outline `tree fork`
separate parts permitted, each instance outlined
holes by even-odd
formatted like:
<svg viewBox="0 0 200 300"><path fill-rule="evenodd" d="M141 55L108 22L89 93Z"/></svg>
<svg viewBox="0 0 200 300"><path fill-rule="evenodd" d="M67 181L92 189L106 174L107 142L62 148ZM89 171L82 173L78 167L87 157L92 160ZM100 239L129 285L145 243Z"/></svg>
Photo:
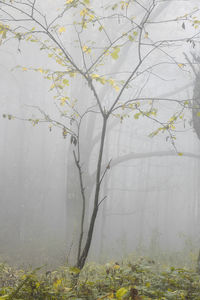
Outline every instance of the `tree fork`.
<svg viewBox="0 0 200 300"><path fill-rule="evenodd" d="M103 114L103 125L101 133L101 137L99 153L97 166L96 183L95 193L94 200L94 205L92 215L90 221L89 229L87 235L87 239L83 250L78 260L77 261L77 267L81 269L84 267L89 251L90 248L93 235L96 218L98 213L99 205L98 206L101 182L101 174L102 162L105 140L107 125L108 116L107 114Z"/></svg>

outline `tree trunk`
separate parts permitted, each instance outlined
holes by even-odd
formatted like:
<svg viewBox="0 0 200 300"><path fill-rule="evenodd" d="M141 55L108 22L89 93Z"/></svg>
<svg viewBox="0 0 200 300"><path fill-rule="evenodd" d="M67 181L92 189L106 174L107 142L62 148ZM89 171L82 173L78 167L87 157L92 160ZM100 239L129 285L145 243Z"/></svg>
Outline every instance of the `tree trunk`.
<svg viewBox="0 0 200 300"><path fill-rule="evenodd" d="M101 174L102 163L103 153L105 141L106 132L107 124L107 116L103 116L103 125L101 135L100 147L99 152L97 167L96 180L96 184L94 200L94 205L89 227L86 240L85 245L77 262L77 267L81 269L84 267L88 255L92 240L94 229L96 219L99 207L99 198L101 183L102 179Z"/></svg>

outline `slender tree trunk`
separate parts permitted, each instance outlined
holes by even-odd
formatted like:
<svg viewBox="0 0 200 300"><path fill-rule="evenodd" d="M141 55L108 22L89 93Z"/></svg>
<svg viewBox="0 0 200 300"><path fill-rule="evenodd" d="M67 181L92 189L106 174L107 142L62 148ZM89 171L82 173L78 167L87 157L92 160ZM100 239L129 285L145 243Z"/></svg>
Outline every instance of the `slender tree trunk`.
<svg viewBox="0 0 200 300"><path fill-rule="evenodd" d="M77 262L77 266L81 269L83 268L89 252L93 235L95 223L99 207L99 198L101 182L101 173L102 163L103 153L105 141L106 132L107 124L107 116L103 116L103 125L101 135L100 146L98 160L97 167L96 180L96 184L94 200L94 205L92 215L90 221L89 227L85 244L84 248Z"/></svg>

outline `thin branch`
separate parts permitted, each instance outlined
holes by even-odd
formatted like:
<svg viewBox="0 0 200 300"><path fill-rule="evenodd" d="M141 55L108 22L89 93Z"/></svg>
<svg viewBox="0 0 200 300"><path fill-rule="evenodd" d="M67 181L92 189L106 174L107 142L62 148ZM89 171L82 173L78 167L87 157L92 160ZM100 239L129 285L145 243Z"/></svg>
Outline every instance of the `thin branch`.
<svg viewBox="0 0 200 300"><path fill-rule="evenodd" d="M32 6L32 10L31 15L33 18L35 6L36 0L34 0Z"/></svg>
<svg viewBox="0 0 200 300"><path fill-rule="evenodd" d="M103 201L108 197L106 195L98 204L98 208L100 206Z"/></svg>
<svg viewBox="0 0 200 300"><path fill-rule="evenodd" d="M25 105L25 106L34 108L38 110L44 117L44 119L42 120L36 118L36 119L31 118L27 119L28 118L22 118L15 116L14 117L14 118L25 121L29 121L29 122L31 121L38 120L38 123L50 123L54 125L55 126L57 126L63 128L63 129L68 131L66 132L73 136L77 136L76 133L66 126L66 124L64 124L58 121L53 119L40 108L40 107L32 105Z"/></svg>
<svg viewBox="0 0 200 300"><path fill-rule="evenodd" d="M85 54L83 50L83 47L79 32L77 30L75 26L75 30L77 34L80 47L80 49L83 61L83 64L85 68L86 73L87 71L87 67L85 58Z"/></svg>
<svg viewBox="0 0 200 300"><path fill-rule="evenodd" d="M146 11L146 14L140 24L139 29L140 32L138 42L138 53L139 61L143 60L142 59L141 54L141 41L144 28L145 24L148 20L152 12L155 7L155 5L153 1L152 8L151 6L149 10L146 9L147 13ZM136 3L138 3L137 0Z"/></svg>
<svg viewBox="0 0 200 300"><path fill-rule="evenodd" d="M84 232L84 228L85 212L86 206L85 189L83 183L83 179L81 167L79 161L76 156L74 149L73 151L74 158L77 168L78 168L80 184L82 200L82 209L81 220L80 237L79 235L78 250L77 261L79 261L81 252L83 236Z"/></svg>
<svg viewBox="0 0 200 300"><path fill-rule="evenodd" d="M142 101L148 101L150 100L155 101L153 100L157 101L158 101L175 102L185 107L184 102L187 101L191 101L196 99L192 98L188 98L179 100L177 99L169 98L149 97L139 97L137 98L133 98L127 101L123 102L123 104L121 104L115 107L112 111L113 113L116 110L124 107L128 108L128 106L127 105L133 102Z"/></svg>
<svg viewBox="0 0 200 300"><path fill-rule="evenodd" d="M112 112L115 106L118 102L125 89L128 85L131 80L136 73L138 69L139 69L142 64L146 59L153 51L159 47L159 45L147 53L141 61L139 61L137 65L128 78L121 89L115 101L114 101L107 114L110 115Z"/></svg>

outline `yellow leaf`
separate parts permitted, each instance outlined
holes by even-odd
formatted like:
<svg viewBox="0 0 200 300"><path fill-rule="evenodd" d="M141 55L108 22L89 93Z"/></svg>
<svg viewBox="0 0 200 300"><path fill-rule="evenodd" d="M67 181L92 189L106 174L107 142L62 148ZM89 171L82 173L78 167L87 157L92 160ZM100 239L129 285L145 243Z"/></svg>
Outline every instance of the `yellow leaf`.
<svg viewBox="0 0 200 300"><path fill-rule="evenodd" d="M58 31L60 34L66 31L66 28L64 27L60 27L58 30Z"/></svg>
<svg viewBox="0 0 200 300"><path fill-rule="evenodd" d="M73 2L75 0L67 0L66 3L67 4L69 4Z"/></svg>
<svg viewBox="0 0 200 300"><path fill-rule="evenodd" d="M92 74L91 76L93 79L98 78L101 76L97 74Z"/></svg>
<svg viewBox="0 0 200 300"><path fill-rule="evenodd" d="M63 79L63 84L67 86L69 86L69 81L67 79Z"/></svg>
<svg viewBox="0 0 200 300"><path fill-rule="evenodd" d="M87 47L89 46L84 45L82 48L83 52L87 53L91 53L91 48Z"/></svg>
<svg viewBox="0 0 200 300"><path fill-rule="evenodd" d="M146 285L146 287L150 287L152 285L148 282L144 285Z"/></svg>
<svg viewBox="0 0 200 300"><path fill-rule="evenodd" d="M134 39L131 35L128 35L129 42L130 40L131 42L135 40Z"/></svg>
<svg viewBox="0 0 200 300"><path fill-rule="evenodd" d="M109 80L108 78L108 82L109 82L111 86L114 86L115 82L111 77Z"/></svg>
<svg viewBox="0 0 200 300"><path fill-rule="evenodd" d="M66 98L64 97L63 96L60 100L60 105L63 106L64 106L66 102Z"/></svg>
<svg viewBox="0 0 200 300"><path fill-rule="evenodd" d="M101 26L97 29L101 32L102 31L104 27L102 26Z"/></svg>
<svg viewBox="0 0 200 300"><path fill-rule="evenodd" d="M169 121L170 122L172 122L176 120L176 118L175 117L171 117Z"/></svg>
<svg viewBox="0 0 200 300"><path fill-rule="evenodd" d="M25 67L22 68L23 71L27 71L28 69Z"/></svg>
<svg viewBox="0 0 200 300"><path fill-rule="evenodd" d="M87 22L83 21L81 24L83 29L86 29L87 27Z"/></svg>
<svg viewBox="0 0 200 300"><path fill-rule="evenodd" d="M61 285L62 281L61 279L57 280L53 283L54 288L57 288Z"/></svg>
<svg viewBox="0 0 200 300"><path fill-rule="evenodd" d="M90 20L92 20L96 17L94 15L90 14L89 13Z"/></svg>
<svg viewBox="0 0 200 300"><path fill-rule="evenodd" d="M74 72L69 72L69 76L71 77L75 77L76 75L76 73Z"/></svg>
<svg viewBox="0 0 200 300"><path fill-rule="evenodd" d="M128 291L126 288L120 288L116 293L116 295L117 299L121 300L122 298Z"/></svg>
<svg viewBox="0 0 200 300"><path fill-rule="evenodd" d="M116 264L115 264L113 268L116 270L120 269L120 266Z"/></svg>
<svg viewBox="0 0 200 300"><path fill-rule="evenodd" d="M145 32L144 38L148 38L148 32Z"/></svg>
<svg viewBox="0 0 200 300"><path fill-rule="evenodd" d="M119 47L115 47L113 52L111 53L111 57L116 60L117 58L118 60L119 55L118 54L120 50L120 48Z"/></svg>
<svg viewBox="0 0 200 300"><path fill-rule="evenodd" d="M99 79L100 83L104 85L106 83L106 79L104 77L100 77Z"/></svg>
<svg viewBox="0 0 200 300"><path fill-rule="evenodd" d="M89 13L88 12L87 8L84 8L84 9L80 11L80 16L84 16Z"/></svg>
<svg viewBox="0 0 200 300"><path fill-rule="evenodd" d="M104 53L106 57L107 56L110 54L109 51L105 51Z"/></svg>
<svg viewBox="0 0 200 300"><path fill-rule="evenodd" d="M142 113L136 113L134 116L135 119L139 119L139 118L141 114Z"/></svg>
<svg viewBox="0 0 200 300"><path fill-rule="evenodd" d="M53 84L50 86L50 90L54 89L55 88L55 84Z"/></svg>
<svg viewBox="0 0 200 300"><path fill-rule="evenodd" d="M183 156L183 153L179 152L178 153L179 156Z"/></svg>
<svg viewBox="0 0 200 300"><path fill-rule="evenodd" d="M181 68L185 67L184 66L184 64L180 63L177 65Z"/></svg>
<svg viewBox="0 0 200 300"><path fill-rule="evenodd" d="M75 267L71 267L70 270L70 272L77 274L79 274L81 270L79 268Z"/></svg>
<svg viewBox="0 0 200 300"><path fill-rule="evenodd" d="M117 92L120 90L119 86L115 85L114 88Z"/></svg>

